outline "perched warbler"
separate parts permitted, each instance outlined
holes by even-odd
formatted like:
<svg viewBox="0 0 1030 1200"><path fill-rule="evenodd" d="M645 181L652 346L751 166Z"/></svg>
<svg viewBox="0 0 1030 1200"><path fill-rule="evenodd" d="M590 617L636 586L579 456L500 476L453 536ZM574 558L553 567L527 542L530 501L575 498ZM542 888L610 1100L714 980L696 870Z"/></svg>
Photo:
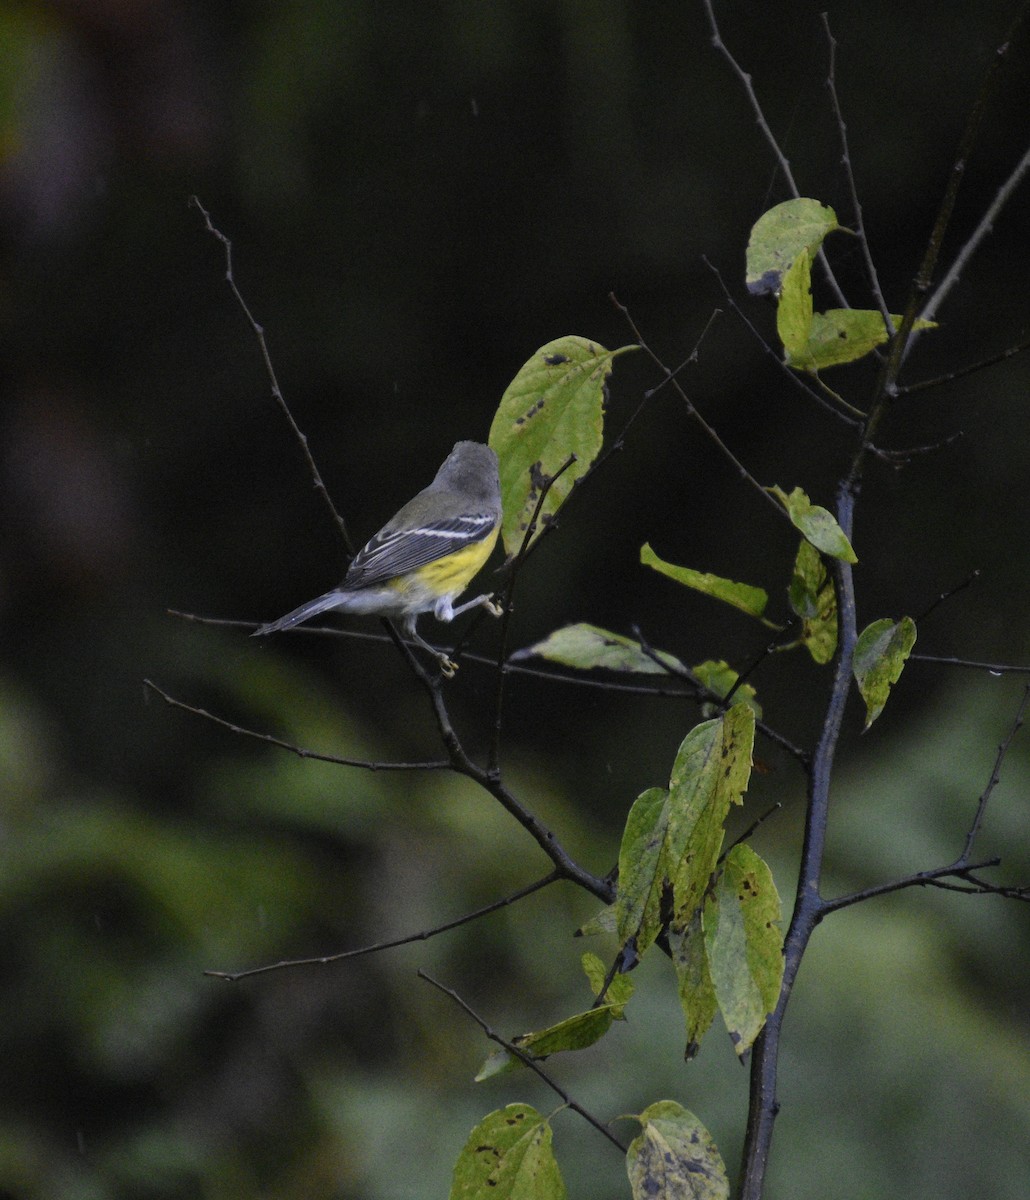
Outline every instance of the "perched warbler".
<svg viewBox="0 0 1030 1200"><path fill-rule="evenodd" d="M435 655L445 674L452 675L457 666L418 635L415 624L419 615L431 611L437 619L445 622L478 605L500 616L501 610L486 593L455 607L454 602L485 563L496 542L502 514L497 456L489 446L471 441L457 442L429 485L408 502L355 555L340 586L304 604L279 619L259 627L252 636L260 636L288 629L318 614L331 610L399 619L406 636Z"/></svg>

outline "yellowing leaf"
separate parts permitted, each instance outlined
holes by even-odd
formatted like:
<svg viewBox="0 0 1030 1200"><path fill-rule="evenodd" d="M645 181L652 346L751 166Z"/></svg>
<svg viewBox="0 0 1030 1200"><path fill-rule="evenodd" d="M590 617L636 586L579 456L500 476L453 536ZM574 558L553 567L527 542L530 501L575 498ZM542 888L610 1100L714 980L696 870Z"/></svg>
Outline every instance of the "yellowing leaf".
<svg viewBox="0 0 1030 1200"><path fill-rule="evenodd" d="M729 604L754 617L761 618L768 600L767 594L763 589L666 562L655 553L648 543L641 548L641 563L682 584Z"/></svg>
<svg viewBox="0 0 1030 1200"><path fill-rule="evenodd" d="M450 1200L547 1200L566 1200L566 1189L553 1154L550 1123L538 1112L526 1104L511 1104L490 1114L473 1129L455 1164Z"/></svg>
<svg viewBox="0 0 1030 1200"><path fill-rule="evenodd" d="M793 365L795 358L804 354L809 343L813 319L813 303L811 293L811 260L807 250L802 250L783 278L782 290L777 307L777 332L784 347L787 362Z"/></svg>
<svg viewBox="0 0 1030 1200"><path fill-rule="evenodd" d="M802 252L814 258L824 238L839 227L834 210L811 198L796 198L776 205L761 216L751 229L746 256L746 285L752 295L779 294L786 273Z"/></svg>
<svg viewBox="0 0 1030 1200"><path fill-rule="evenodd" d="M677 977L679 998L686 1022L687 1037L685 1055L688 1060L697 1055L702 1037L710 1027L718 1008L718 1004L709 968L707 951L702 926L702 909L698 907L685 927L673 926L669 932L669 949Z"/></svg>
<svg viewBox="0 0 1030 1200"><path fill-rule="evenodd" d="M704 936L709 970L718 1004L737 1054L742 1057L753 1043L778 1000L783 970L780 900L767 864L748 846L740 843L729 852L718 880L705 902L703 917Z"/></svg>
<svg viewBox="0 0 1030 1200"><path fill-rule="evenodd" d="M898 681L916 640L916 625L910 617L904 617L897 623L886 617L870 624L858 637L853 658L853 672L867 709L865 729L880 715L894 683Z"/></svg>
<svg viewBox="0 0 1030 1200"><path fill-rule="evenodd" d="M667 674L660 663L667 663L672 670L683 669L683 664L671 654L657 651L658 662L644 652L639 643L622 635L585 623L578 623L555 631L542 641L511 654L510 662L520 662L534 656L577 669L605 669L613 671L647 674Z"/></svg>
<svg viewBox="0 0 1030 1200"><path fill-rule="evenodd" d="M600 452L603 436L603 414L606 386L616 356L637 348L629 345L613 352L583 337L567 336L544 345L524 364L502 397L489 433L489 444L498 454L503 508L502 537L507 554L513 555L520 549L539 502L541 492L573 455L575 459L547 490L534 536L538 536Z"/></svg>
<svg viewBox="0 0 1030 1200"><path fill-rule="evenodd" d="M838 626L835 587L819 552L809 541L803 539L800 543L789 591L789 598L792 609L802 620L801 639L816 663L825 664L832 659L837 643Z"/></svg>
<svg viewBox="0 0 1030 1200"><path fill-rule="evenodd" d="M751 707L739 702L720 718L697 725L682 743L672 770L667 807L666 857L665 874L672 882L674 928L686 928L707 887L718 860L724 836L724 824L731 804L740 804L750 778L755 721Z"/></svg>
<svg viewBox="0 0 1030 1200"><path fill-rule="evenodd" d="M611 1005L614 1019L624 1019L623 1010L634 991L633 981L626 975L616 973L609 983L605 995L605 1003ZM595 997L600 994L608 974L608 969L598 956L588 951L582 955L581 962Z"/></svg>
<svg viewBox="0 0 1030 1200"><path fill-rule="evenodd" d="M637 1118L641 1122L642 1131L632 1142L627 1153L627 1167L633 1200L728 1200L729 1184L724 1163L709 1132L693 1114L674 1101L660 1101L646 1108Z"/></svg>
<svg viewBox="0 0 1030 1200"><path fill-rule="evenodd" d="M656 787L645 790L635 801L627 818L619 852L619 880L615 904L616 930L621 946L633 939L636 953L641 956L653 942L661 927L660 911L665 883L665 845L668 827L667 807L668 791Z"/></svg>
<svg viewBox="0 0 1030 1200"><path fill-rule="evenodd" d="M784 339L787 364L796 369L812 372L853 361L866 355L878 346L887 342L890 336L881 312L872 310L834 309L811 316L807 337L804 341L788 345ZM937 328L936 322L917 320L914 326L919 329ZM901 323L901 315L891 315L895 328Z"/></svg>
<svg viewBox="0 0 1030 1200"><path fill-rule="evenodd" d="M824 553L850 563L858 561L848 539L831 513L821 506L813 505L802 489L796 487L789 495L776 485L766 489L783 504L792 523L814 547Z"/></svg>

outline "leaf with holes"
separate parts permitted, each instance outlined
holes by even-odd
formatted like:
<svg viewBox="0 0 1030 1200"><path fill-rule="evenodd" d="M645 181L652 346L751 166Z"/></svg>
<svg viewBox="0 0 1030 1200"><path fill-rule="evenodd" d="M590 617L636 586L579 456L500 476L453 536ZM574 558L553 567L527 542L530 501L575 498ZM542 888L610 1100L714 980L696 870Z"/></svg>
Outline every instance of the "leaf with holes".
<svg viewBox="0 0 1030 1200"><path fill-rule="evenodd" d="M635 1118L642 1124L642 1131L632 1142L627 1153L627 1167L633 1200L728 1200L729 1184L724 1163L708 1130L690 1111L673 1101L660 1101L651 1105Z"/></svg>
<svg viewBox="0 0 1030 1200"><path fill-rule="evenodd" d="M607 382L616 357L639 347L628 345L612 352L597 343L581 337L567 336L544 345L525 363L503 395L489 431L489 444L498 454L503 508L502 539L508 556L518 553L537 510L542 490L547 489L532 539L538 536L600 453L603 437L603 417ZM571 456L575 460L555 479Z"/></svg>
<svg viewBox="0 0 1030 1200"><path fill-rule="evenodd" d="M511 1104L490 1114L474 1128L456 1162L449 1200L564 1200L567 1192L552 1150L552 1134L549 1122L531 1106L524 1104Z"/></svg>

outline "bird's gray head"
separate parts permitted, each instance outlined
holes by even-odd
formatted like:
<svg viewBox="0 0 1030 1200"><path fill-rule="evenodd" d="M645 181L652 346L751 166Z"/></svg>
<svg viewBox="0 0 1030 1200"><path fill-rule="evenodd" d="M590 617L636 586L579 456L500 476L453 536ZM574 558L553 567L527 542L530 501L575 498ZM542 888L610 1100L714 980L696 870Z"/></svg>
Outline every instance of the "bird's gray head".
<svg viewBox="0 0 1030 1200"><path fill-rule="evenodd" d="M460 491L473 500L500 507L500 490L498 460L495 452L487 445L471 441L458 441L436 474L432 486L444 485L449 489Z"/></svg>

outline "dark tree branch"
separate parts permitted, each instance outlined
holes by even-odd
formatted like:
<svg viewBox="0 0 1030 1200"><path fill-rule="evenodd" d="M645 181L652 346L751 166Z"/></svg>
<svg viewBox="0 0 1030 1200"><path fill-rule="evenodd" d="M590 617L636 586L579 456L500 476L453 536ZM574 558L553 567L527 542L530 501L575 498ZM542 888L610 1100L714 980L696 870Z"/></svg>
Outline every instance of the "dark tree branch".
<svg viewBox="0 0 1030 1200"><path fill-rule="evenodd" d="M710 28L712 45L722 55L740 83L750 104L757 124L781 171L792 196L798 199L801 195L793 174L791 166L766 118L754 88L751 75L743 69L723 40L714 11L712 0L703 0L703 6L707 15ZM850 306L836 279L823 250L819 249L817 257L828 283L840 305L846 309Z"/></svg>
<svg viewBox="0 0 1030 1200"><path fill-rule="evenodd" d="M286 960L236 972L206 970L204 975L233 983L245 978L290 968L309 966L324 966L355 958L365 956L419 941L425 941L445 932L477 920L540 890L559 879L557 872L553 872L507 896L446 923L406 936L350 950L323 956Z"/></svg>
<svg viewBox="0 0 1030 1200"><path fill-rule="evenodd" d="M499 1035L453 990L443 985L423 970L419 969L418 976L454 1001L480 1028L486 1037L501 1047L535 1073L561 1098L565 1106L582 1117L618 1149L624 1155L628 1148L596 1117L572 1099L566 1091L540 1066L540 1062L515 1044Z"/></svg>
<svg viewBox="0 0 1030 1200"><path fill-rule="evenodd" d="M863 901L915 886L933 885L980 894L999 894L1011 898L1027 899L1030 890L1025 887L1011 888L982 881L973 873L999 865L1001 859L993 858L973 863L971 858L975 842L980 832L992 794L1000 781L1003 763L1017 734L1024 724L1027 708L1030 703L1030 683L1024 689L1021 700L1007 735L999 745L988 781L978 800L975 812L966 834L961 852L952 863L858 891L822 903L822 916ZM973 886L964 887L949 880L966 880Z"/></svg>
<svg viewBox="0 0 1030 1200"><path fill-rule="evenodd" d="M910 395L958 380L1007 360L1030 349L1030 339L1026 339L995 355L949 373L911 384L897 387L898 396Z"/></svg>
<svg viewBox="0 0 1030 1200"><path fill-rule="evenodd" d="M476 764L466 752L454 729L442 694L441 681L421 672L421 681L429 696L442 742L448 754L451 768L456 772L472 780L497 800L508 813L530 834L554 865L561 878L573 882L608 905L614 898L614 888L611 883L588 872L572 859L551 830L542 824L534 814L524 807L503 782L499 771L483 768Z"/></svg>
<svg viewBox="0 0 1030 1200"><path fill-rule="evenodd" d="M303 759L324 762L335 765L359 768L372 771L427 771L446 770L450 768L450 760L434 760L410 762L379 761L349 758L312 751L268 734L257 732L235 724L204 709L190 705L174 698L149 679L144 679L144 687L156 695L169 706L212 723L232 733L283 749Z"/></svg>
<svg viewBox="0 0 1030 1200"><path fill-rule="evenodd" d="M805 950L822 913L821 884L829 806L830 785L838 741L851 682L853 653L857 635L852 565L834 559L838 612L838 642L834 676L821 733L811 763L802 854L793 913L784 944L784 971L779 1000L754 1045L751 1067L748 1121L742 1158L740 1186L741 1200L761 1200L775 1119L778 1111L777 1090L780 1041L784 1016ZM837 521L847 537L852 537L853 497L845 485L838 493Z"/></svg>
<svg viewBox="0 0 1030 1200"><path fill-rule="evenodd" d="M747 470L727 447L713 427L706 421L694 406L673 373L643 339L627 307L619 302L613 292L610 296L611 301L623 316L641 347L673 388L686 407L688 413L700 426L721 452L734 467L740 477L751 485L778 513L782 517L787 517L785 509Z"/></svg>
<svg viewBox="0 0 1030 1200"><path fill-rule="evenodd" d="M993 230L994 224L1030 167L1030 148L1028 148L999 189L975 229L960 250L951 266L930 298L922 313L924 319L931 320L959 279L970 259L982 242ZM1026 15L1024 10L1015 23L1004 46L1000 48L994 65L999 66L1008 49L1008 42Z"/></svg>
<svg viewBox="0 0 1030 1200"><path fill-rule="evenodd" d="M831 31L828 13L822 12L821 17L827 39L829 59L826 84L837 125L841 148L841 161L844 167L854 219L870 288L882 315L889 334L894 332L892 317L883 295L864 225L862 208L856 186L847 135L847 131L836 88L836 59L837 43Z"/></svg>
<svg viewBox="0 0 1030 1200"><path fill-rule="evenodd" d="M837 420L853 428L860 427L860 419L848 415L836 404L827 399L823 390L809 386L803 374L790 368L783 358L762 334L739 306L724 280L721 271L703 254L701 260L714 275L729 305L766 355L772 359L778 369L804 396L815 402ZM860 417L865 415L849 406Z"/></svg>
<svg viewBox="0 0 1030 1200"><path fill-rule="evenodd" d="M300 447L316 490L322 498L341 537L348 554L353 556L354 550L345 522L331 498L309 448L307 437L299 428L285 400L277 378L267 345L263 328L253 315L235 280L233 269L231 240L214 225L209 214L196 195L190 197L189 203L198 210L204 221L206 231L218 240L223 247L225 256L225 278L233 296L256 337L273 398L283 414L295 439Z"/></svg>
<svg viewBox="0 0 1030 1200"><path fill-rule="evenodd" d="M991 674L999 676L1006 674L1023 674L1030 675L1030 667L1016 664L1007 664L970 660L955 657L937 656L913 653L909 656L908 661L930 663L943 666L949 666L986 671Z"/></svg>

